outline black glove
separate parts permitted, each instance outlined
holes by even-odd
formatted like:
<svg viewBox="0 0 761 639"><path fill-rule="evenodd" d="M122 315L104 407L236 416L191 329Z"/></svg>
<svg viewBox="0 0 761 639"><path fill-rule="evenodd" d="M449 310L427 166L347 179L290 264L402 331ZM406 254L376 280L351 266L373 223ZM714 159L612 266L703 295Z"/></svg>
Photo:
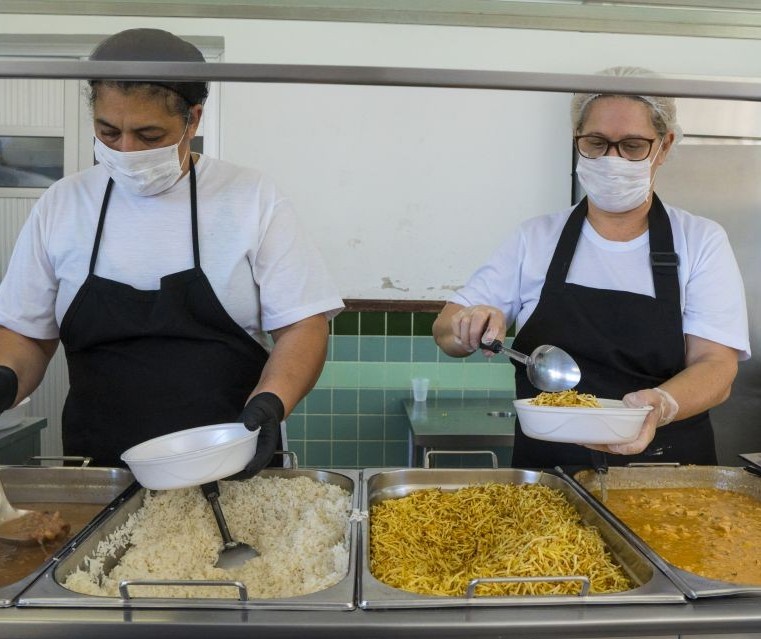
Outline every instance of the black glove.
<svg viewBox="0 0 761 639"><path fill-rule="evenodd" d="M15 401L18 391L18 379L16 374L11 368L4 366L0 366L0 413L12 407Z"/></svg>
<svg viewBox="0 0 761 639"><path fill-rule="evenodd" d="M260 427L255 455L243 470L230 478L235 480L246 479L254 476L269 465L280 441L280 424L284 416L284 405L278 396L269 392L263 392L252 397L243 409L238 421L243 422L246 428L253 431Z"/></svg>

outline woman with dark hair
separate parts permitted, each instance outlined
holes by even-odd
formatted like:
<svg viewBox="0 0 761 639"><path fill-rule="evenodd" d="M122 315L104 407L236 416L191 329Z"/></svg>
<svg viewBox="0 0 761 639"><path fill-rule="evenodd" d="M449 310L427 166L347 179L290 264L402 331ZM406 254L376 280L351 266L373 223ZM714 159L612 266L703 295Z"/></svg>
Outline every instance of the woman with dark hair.
<svg viewBox="0 0 761 639"><path fill-rule="evenodd" d="M261 427L256 455L245 472L249 477L271 462L275 449L283 447L281 422L316 382L325 360L329 319L340 311L343 303L316 249L300 229L289 201L260 173L190 151L190 143L198 130L208 90L204 82L94 80L90 82L97 165L51 185L35 206L19 238L0 290L0 411L14 405L37 388L60 339L66 352L70 386L62 417L64 454L91 456L98 465L121 465L120 453L139 442L174 431L212 423L241 421L251 430ZM92 53L91 61L205 61L196 46L158 29L130 29L105 39Z"/></svg>

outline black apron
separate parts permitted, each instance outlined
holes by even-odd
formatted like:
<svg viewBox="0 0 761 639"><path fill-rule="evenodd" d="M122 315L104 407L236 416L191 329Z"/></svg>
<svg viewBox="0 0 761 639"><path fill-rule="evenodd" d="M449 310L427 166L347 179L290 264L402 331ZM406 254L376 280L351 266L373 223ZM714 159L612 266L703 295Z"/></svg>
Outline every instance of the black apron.
<svg viewBox="0 0 761 639"><path fill-rule="evenodd" d="M576 389L600 397L618 399L629 392L656 387L685 368L685 350L677 266L670 221L659 199L655 195L648 215L650 251L655 297L629 292L593 288L567 283L566 279L587 212L587 199L583 200L571 213L558 241L537 306L514 340L514 349L529 354L540 344L553 344L569 352L580 366L581 380ZM623 465L633 462L672 462L702 464L717 464L713 431L707 412L657 428L654 440L641 454L629 456L607 454L609 465ZM549 468L559 465L591 465L592 450L578 445L543 441L526 437L517 421L512 466L527 468ZM532 398L539 392L528 380L525 366L516 363L516 398Z"/></svg>
<svg viewBox="0 0 761 639"><path fill-rule="evenodd" d="M129 447L154 437L195 426L236 421L268 358L266 350L227 314L200 266L195 171L191 157L189 174L194 268L163 276L158 290L143 290L93 274L113 183L109 178L103 201L87 277L64 316L59 334L67 356L70 386L62 417L64 451L66 455L91 456L99 466L123 466L119 455Z"/></svg>

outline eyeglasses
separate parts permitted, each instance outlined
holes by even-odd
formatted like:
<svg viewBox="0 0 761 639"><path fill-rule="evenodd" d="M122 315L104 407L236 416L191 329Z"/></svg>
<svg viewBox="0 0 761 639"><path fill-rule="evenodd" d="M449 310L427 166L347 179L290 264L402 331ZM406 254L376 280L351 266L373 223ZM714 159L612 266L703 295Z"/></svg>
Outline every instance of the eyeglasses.
<svg viewBox="0 0 761 639"><path fill-rule="evenodd" d="M616 141L612 141L598 135L583 135L574 137L575 147L580 155L589 159L596 159L607 155L611 147L615 148L619 156L630 161L642 161L649 157L655 139L634 137L626 138Z"/></svg>

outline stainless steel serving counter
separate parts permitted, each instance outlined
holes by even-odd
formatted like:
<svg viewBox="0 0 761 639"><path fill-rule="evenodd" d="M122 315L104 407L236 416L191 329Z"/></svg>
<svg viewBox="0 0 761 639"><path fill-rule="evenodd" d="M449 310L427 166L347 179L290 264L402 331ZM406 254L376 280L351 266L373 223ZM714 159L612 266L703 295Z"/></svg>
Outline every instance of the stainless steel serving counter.
<svg viewBox="0 0 761 639"><path fill-rule="evenodd" d="M43 604L27 605L24 599L35 600L27 594L46 578L42 575L15 602L15 606L0 609L0 637L11 639L46 639L64 637L108 639L157 637L191 639L277 638L294 637L301 639L381 638L386 637L397 639L434 637L440 639L455 637L482 638L546 638L571 639L621 637L632 639L648 637L686 639L709 636L715 639L761 639L761 598L758 594L709 597L666 603L632 602L603 605L548 601L544 605L472 606L429 608L406 608L302 609L297 610L226 606L222 607L193 607L192 602L174 608L146 607L135 601L118 601L118 606L101 607L85 604L62 607ZM428 472L421 469L399 469L390 475ZM456 472L497 472L460 470ZM44 575L54 572L54 565Z"/></svg>
<svg viewBox="0 0 761 639"><path fill-rule="evenodd" d="M0 610L0 635L14 639L69 637L100 639L144 638L160 636L164 638L207 639L211 636L225 639L261 637L272 638L297 637L301 639L379 638L466 637L470 639L503 637L572 639L611 637L664 637L684 639L706 635L731 639L761 638L761 600L757 597L729 597L700 600L678 605L560 606L463 609L316 611L145 610L37 609L11 608Z"/></svg>

